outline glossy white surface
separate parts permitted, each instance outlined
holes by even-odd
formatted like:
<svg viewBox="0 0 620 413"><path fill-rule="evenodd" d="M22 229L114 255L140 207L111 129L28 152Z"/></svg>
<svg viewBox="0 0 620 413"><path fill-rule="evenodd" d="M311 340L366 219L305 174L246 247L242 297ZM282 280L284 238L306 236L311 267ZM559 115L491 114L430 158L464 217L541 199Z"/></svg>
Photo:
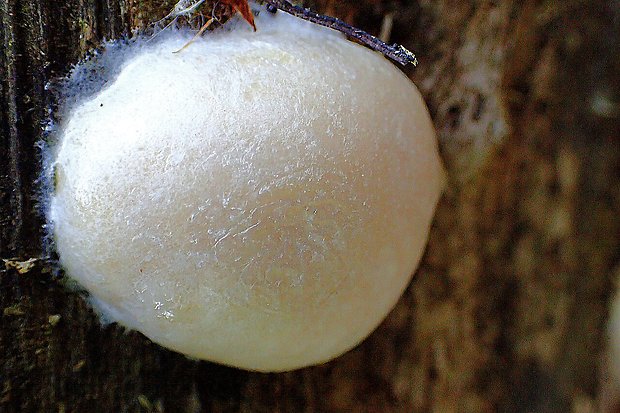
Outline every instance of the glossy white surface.
<svg viewBox="0 0 620 413"><path fill-rule="evenodd" d="M279 13L275 16L259 16L257 33L244 28L204 36L181 53L172 54L188 40L179 34L145 47L127 62L117 79L97 95L76 106L64 126L55 161L57 188L52 198L49 215L62 265L68 273L91 293L97 306L113 319L140 332L162 345L188 355L253 370L282 371L324 362L352 348L374 330L392 308L407 285L422 254L444 178L433 129L423 101L413 83L383 57L328 31Z"/></svg>

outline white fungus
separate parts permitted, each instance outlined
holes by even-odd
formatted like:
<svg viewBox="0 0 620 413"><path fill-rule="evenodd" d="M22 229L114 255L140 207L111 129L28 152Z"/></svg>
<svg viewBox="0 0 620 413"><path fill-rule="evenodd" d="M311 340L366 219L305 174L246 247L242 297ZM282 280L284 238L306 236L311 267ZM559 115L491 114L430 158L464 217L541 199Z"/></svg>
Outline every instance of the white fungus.
<svg viewBox="0 0 620 413"><path fill-rule="evenodd" d="M443 180L434 131L423 100L412 82L382 56L348 41L336 33L278 12L275 16L264 13L257 19L258 33L245 26L206 35L180 53L171 53L185 45L189 37L178 32L138 48L104 89L75 105L61 125L53 157L56 187L47 211L60 261L67 274L88 290L96 307L109 318L142 333L163 346L191 356L252 370L282 371L325 362L352 348L374 330L395 304L410 279L423 252Z"/></svg>

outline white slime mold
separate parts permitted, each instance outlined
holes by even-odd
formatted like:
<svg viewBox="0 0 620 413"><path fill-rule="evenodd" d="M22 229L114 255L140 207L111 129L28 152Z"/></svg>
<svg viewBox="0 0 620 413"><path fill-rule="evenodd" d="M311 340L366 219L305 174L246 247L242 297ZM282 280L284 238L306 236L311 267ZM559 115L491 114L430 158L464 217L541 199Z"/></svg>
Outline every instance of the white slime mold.
<svg viewBox="0 0 620 413"><path fill-rule="evenodd" d="M257 21L259 30L255 34L249 27L209 34L178 54L172 54L189 39L179 32L137 49L106 88L75 105L63 122L54 154L56 185L48 213L60 261L67 274L89 291L96 306L108 317L142 333L159 344L191 356L253 370L282 371L324 362L350 349L372 332L396 303L422 256L443 178L434 131L422 98L410 80L380 55L348 41L336 33L279 13L275 16L262 14Z"/></svg>

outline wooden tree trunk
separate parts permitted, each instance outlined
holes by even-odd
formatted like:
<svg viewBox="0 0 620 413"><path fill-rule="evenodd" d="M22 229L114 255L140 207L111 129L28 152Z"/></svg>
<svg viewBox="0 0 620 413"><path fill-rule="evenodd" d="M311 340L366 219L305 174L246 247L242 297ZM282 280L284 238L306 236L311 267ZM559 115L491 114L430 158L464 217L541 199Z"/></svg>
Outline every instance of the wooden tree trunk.
<svg viewBox="0 0 620 413"><path fill-rule="evenodd" d="M617 0L514 1L386 0L315 1L307 3L377 33L385 16L393 15L392 39L419 53L421 66L408 72L425 95L435 122L450 180L438 212L425 258L405 296L379 329L359 347L328 364L284 374L257 374L184 358L116 325L102 326L80 295L66 289L44 261L35 261L33 268L21 274L12 260L0 272L0 412L139 412L143 411L196 412L406 412L431 411L595 412L599 388L599 366L605 344L605 324L620 260L620 52L620 6ZM37 206L37 177L41 168L36 146L49 113L45 82L64 73L103 38L114 38L163 16L174 2L161 0L0 0L0 258L21 261L42 256L43 221Z"/></svg>

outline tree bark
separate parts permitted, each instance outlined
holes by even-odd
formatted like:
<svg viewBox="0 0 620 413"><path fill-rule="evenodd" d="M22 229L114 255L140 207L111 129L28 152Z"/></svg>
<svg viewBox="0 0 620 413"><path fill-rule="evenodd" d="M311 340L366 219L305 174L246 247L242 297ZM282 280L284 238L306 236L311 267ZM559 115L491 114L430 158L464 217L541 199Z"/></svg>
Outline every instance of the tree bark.
<svg viewBox="0 0 620 413"><path fill-rule="evenodd" d="M438 210L425 257L410 287L384 323L361 346L325 365L282 374L253 373L187 359L116 325L102 326L79 293L66 288L62 277L55 277L45 259L36 261L29 271L17 262L43 256L44 221L36 204L41 160L35 143L41 139L50 103L45 82L62 75L103 38L116 38L165 15L174 2L138 0L0 0L0 258L8 260L0 274L0 411L5 412L141 412L146 411L243 412L417 412L432 411L589 412L598 410L600 360L605 350L605 325L620 261L620 54L620 5L617 0L515 1L386 0L340 1L319 0L306 3L377 34L386 16L394 18L391 41L402 43L419 56L420 66L407 72L424 93L436 126L450 181Z"/></svg>

